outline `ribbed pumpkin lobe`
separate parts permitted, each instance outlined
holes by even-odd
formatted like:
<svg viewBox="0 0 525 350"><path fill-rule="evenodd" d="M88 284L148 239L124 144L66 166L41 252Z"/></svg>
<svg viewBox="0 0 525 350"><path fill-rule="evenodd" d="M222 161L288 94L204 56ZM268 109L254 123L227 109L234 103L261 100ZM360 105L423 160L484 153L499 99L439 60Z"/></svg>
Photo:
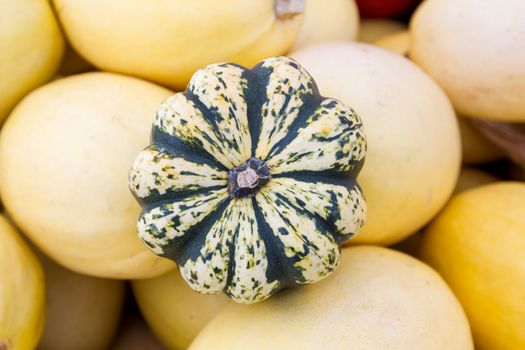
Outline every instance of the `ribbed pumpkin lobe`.
<svg viewBox="0 0 525 350"><path fill-rule="evenodd" d="M230 170L228 174L228 189L230 197L232 198L253 197L259 190L262 187L271 179L271 175L265 161L254 157L253 156L241 165Z"/></svg>

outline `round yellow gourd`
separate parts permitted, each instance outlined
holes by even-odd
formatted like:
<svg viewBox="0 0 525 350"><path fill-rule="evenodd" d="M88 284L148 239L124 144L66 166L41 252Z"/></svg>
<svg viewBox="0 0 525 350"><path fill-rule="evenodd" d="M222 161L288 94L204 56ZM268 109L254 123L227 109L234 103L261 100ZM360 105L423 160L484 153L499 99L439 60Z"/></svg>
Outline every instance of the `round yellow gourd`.
<svg viewBox="0 0 525 350"><path fill-rule="evenodd" d="M156 278L132 281L132 285L135 297L143 315L153 332L168 349L185 349L206 324L227 305L232 302L224 295L202 295L192 290L185 282L178 271L174 270Z"/></svg>
<svg viewBox="0 0 525 350"><path fill-rule="evenodd" d="M118 326L125 293L125 281L104 279L78 274L62 267L41 254L39 259L42 263L45 275L46 307L46 317L43 335L39 343L38 350L45 350L70 349L79 350L107 349L112 342Z"/></svg>
<svg viewBox="0 0 525 350"><path fill-rule="evenodd" d="M520 350L525 348L525 262L523 253L525 249L525 183L513 182L502 182L480 187L460 194L454 197L446 208L426 231L422 243L421 257L439 271L453 290L464 307L471 324L477 349L484 350L500 349L511 350Z"/></svg>
<svg viewBox="0 0 525 350"><path fill-rule="evenodd" d="M7 120L0 137L0 187L3 203L14 220L40 249L62 265L81 273L110 278L142 278L156 276L174 267L173 263L150 252L137 236L135 224L141 210L127 187L127 175L136 154L148 144L150 128L158 105L172 93L168 90L140 80L109 73L88 73L57 80L32 92L20 103Z"/></svg>
<svg viewBox="0 0 525 350"><path fill-rule="evenodd" d="M469 116L497 120L525 122L525 44L525 0L428 0L421 5L413 16L410 25L412 40L410 57L433 77L446 91L458 112Z"/></svg>
<svg viewBox="0 0 525 350"><path fill-rule="evenodd" d="M461 307L450 290L437 273L421 262L407 255L382 247L364 246L343 249L342 264L332 276L316 284L283 291L267 301L252 305L230 305L208 324L191 345L190 350L225 349L331 349L448 350L473 350L469 326Z"/></svg>
<svg viewBox="0 0 525 350"><path fill-rule="evenodd" d="M1 278L0 285L0 350L31 350L35 348L42 333L45 314L44 279L40 264L29 248L11 225L4 217L0 215L0 274Z"/></svg>
<svg viewBox="0 0 525 350"><path fill-rule="evenodd" d="M304 22L295 45L295 49L321 42L336 40L345 40L352 41L356 39L359 27L359 13L355 0L330 0L329 4L324 0L306 0L305 5Z"/></svg>
<svg viewBox="0 0 525 350"><path fill-rule="evenodd" d="M302 0L291 1L298 4L290 9L290 13L279 13L291 2L287 0L190 0L151 1L137 0L53 0L67 36L76 50L93 64L101 69L140 77L179 89L184 89L192 74L204 65L221 61L233 62L250 67L265 57L283 54L292 47L302 24L303 16L294 12L302 12Z"/></svg>
<svg viewBox="0 0 525 350"><path fill-rule="evenodd" d="M478 187L484 185L498 181L497 177L486 172L475 168L469 167L462 167L454 193L455 194Z"/></svg>
<svg viewBox="0 0 525 350"><path fill-rule="evenodd" d="M488 140L470 123L469 119L462 117L458 117L462 144L462 159L464 164L476 164L485 163L503 158L503 152Z"/></svg>
<svg viewBox="0 0 525 350"><path fill-rule="evenodd" d="M358 41L366 43L373 43L390 34L398 32L406 29L406 25L403 23L395 20L387 19L381 18L383 19L365 19L360 22Z"/></svg>
<svg viewBox="0 0 525 350"><path fill-rule="evenodd" d="M368 215L365 227L352 242L362 243L393 244L415 232L430 220L446 202L453 191L459 171L461 155L459 133L455 114L446 96L440 88L416 66L400 55L365 44L339 42L314 45L292 55L314 76L323 95L332 96L353 107L362 119L367 137L368 149L364 167L358 178L367 200Z"/></svg>
<svg viewBox="0 0 525 350"><path fill-rule="evenodd" d="M0 123L4 120L15 105L28 92L52 78L61 60L64 42L48 1L38 0L0 0L0 108Z"/></svg>

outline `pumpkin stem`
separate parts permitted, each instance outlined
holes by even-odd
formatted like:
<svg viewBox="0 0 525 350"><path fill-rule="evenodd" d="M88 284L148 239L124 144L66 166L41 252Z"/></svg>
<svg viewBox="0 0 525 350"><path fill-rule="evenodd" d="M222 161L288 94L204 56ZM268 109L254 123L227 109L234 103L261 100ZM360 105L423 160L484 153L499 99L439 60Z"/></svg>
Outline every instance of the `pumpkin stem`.
<svg viewBox="0 0 525 350"><path fill-rule="evenodd" d="M509 123L490 121L478 119L472 119L471 122L480 132L484 136L490 141L504 151L511 160L519 165L525 170L525 125L523 124Z"/></svg>
<svg viewBox="0 0 525 350"><path fill-rule="evenodd" d="M228 187L230 198L253 197L258 192L260 188L266 184L271 179L271 175L266 162L254 157L252 157L241 165L230 170L228 176Z"/></svg>
<svg viewBox="0 0 525 350"><path fill-rule="evenodd" d="M305 0L275 0L274 5L275 13L278 19L290 19L294 17L299 14L303 14L305 7Z"/></svg>

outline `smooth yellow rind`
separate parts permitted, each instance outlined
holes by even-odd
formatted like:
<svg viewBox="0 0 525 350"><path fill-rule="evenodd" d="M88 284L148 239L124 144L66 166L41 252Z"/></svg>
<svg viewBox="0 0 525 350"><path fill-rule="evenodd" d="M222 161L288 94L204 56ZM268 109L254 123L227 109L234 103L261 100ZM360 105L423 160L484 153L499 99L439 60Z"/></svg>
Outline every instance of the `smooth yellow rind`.
<svg viewBox="0 0 525 350"><path fill-rule="evenodd" d="M39 262L13 227L4 217L0 215L0 349L5 350L33 350L36 346L43 331L45 310L44 287L44 276Z"/></svg>
<svg viewBox="0 0 525 350"><path fill-rule="evenodd" d="M15 105L26 94L33 89L51 79L59 65L62 57L64 43L60 30L48 1L38 0L0 0L0 89L1 93L0 100L0 123L4 120Z"/></svg>
<svg viewBox="0 0 525 350"><path fill-rule="evenodd" d="M513 182L499 182L461 193L453 198L444 210L426 231L422 243L421 257L438 271L448 283L464 307L471 324L477 349L484 350L500 349L511 350L525 349L525 262L523 253L525 249L525 183Z"/></svg>

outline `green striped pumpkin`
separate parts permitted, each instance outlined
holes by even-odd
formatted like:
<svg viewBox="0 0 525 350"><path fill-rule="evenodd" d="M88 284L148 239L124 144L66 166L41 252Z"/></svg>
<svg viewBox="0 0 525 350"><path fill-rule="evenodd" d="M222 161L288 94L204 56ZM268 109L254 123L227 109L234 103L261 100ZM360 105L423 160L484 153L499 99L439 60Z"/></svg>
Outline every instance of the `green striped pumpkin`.
<svg viewBox="0 0 525 350"><path fill-rule="evenodd" d="M293 60L285 57L274 57L263 61L250 70L234 64L224 63L208 65L194 74L186 91L168 98L159 108L152 128L152 144L138 155L130 172L130 188L143 208L137 227L140 236L154 253L176 261L184 279L195 291L208 294L224 292L238 303L251 303L264 300L283 287L316 282L332 273L340 261L340 244L355 234L364 224L366 208L362 193L356 182L356 177L363 164L366 151L366 142L361 121L354 111L337 100L321 97L311 76Z"/></svg>

